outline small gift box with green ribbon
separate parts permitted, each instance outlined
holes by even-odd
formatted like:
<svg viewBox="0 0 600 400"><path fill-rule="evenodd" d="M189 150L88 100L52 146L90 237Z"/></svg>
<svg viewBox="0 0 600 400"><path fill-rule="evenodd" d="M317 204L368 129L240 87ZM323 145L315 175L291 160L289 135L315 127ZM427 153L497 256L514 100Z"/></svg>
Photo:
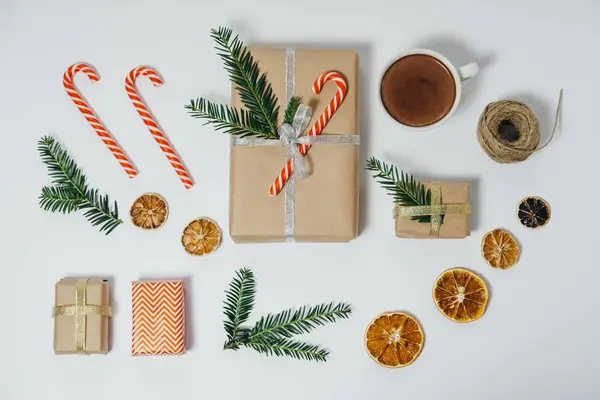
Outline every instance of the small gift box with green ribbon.
<svg viewBox="0 0 600 400"><path fill-rule="evenodd" d="M470 235L469 220L471 209L469 202L469 183L450 183L430 182L422 183L417 181L410 175L398 170L393 166L372 158L367 161L367 170L375 172L374 178L379 182L394 199L395 235L401 238L425 238L460 239Z"/></svg>

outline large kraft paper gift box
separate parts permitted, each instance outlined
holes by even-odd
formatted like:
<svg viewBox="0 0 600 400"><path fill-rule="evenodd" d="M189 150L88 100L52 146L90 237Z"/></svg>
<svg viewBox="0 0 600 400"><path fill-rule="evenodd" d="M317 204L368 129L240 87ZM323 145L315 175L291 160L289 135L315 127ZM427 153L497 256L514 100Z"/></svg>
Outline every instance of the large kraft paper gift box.
<svg viewBox="0 0 600 400"><path fill-rule="evenodd" d="M443 183L435 182L441 190L441 206L454 205L460 211L444 214L443 220L436 238L445 239L460 239L470 236L469 217L470 212L469 199L469 187L468 183ZM412 220L410 216L404 216L398 215L398 211L399 206L396 206L394 211L395 221L395 233L398 238L416 238L425 239L432 238L430 223L422 223L418 221ZM425 190L432 188L432 182L425 182Z"/></svg>
<svg viewBox="0 0 600 400"><path fill-rule="evenodd" d="M358 229L358 192L359 146L355 144L314 144L305 156L310 167L310 175L304 179L295 179L294 202L294 240L305 242L346 242L356 237ZM354 51L342 50L275 49L254 47L251 52L270 82L279 101L279 124L282 120L291 80L294 94L301 97L302 102L313 108L312 118L304 134L310 129L335 95L337 88L333 82L326 83L317 96L311 90L315 79L325 71L337 71L345 77L348 87L347 95L320 135L358 135L357 103L358 91L358 54ZM269 195L269 188L287 161L285 149L281 146L232 146L230 161L230 234L235 243L250 242L275 242L286 241L284 226L284 192L274 197ZM232 87L232 106L243 108L238 92Z"/></svg>
<svg viewBox="0 0 600 400"><path fill-rule="evenodd" d="M111 313L109 294L111 286L107 280L96 278L65 278L57 282L55 288L55 306L53 310L54 324L54 350L56 354L106 354L109 350L108 326Z"/></svg>

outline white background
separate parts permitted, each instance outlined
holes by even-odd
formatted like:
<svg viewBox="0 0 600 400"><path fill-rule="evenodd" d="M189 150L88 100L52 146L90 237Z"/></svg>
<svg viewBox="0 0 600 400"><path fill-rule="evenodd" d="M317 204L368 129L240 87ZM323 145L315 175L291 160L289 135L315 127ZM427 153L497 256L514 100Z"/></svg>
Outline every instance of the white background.
<svg viewBox="0 0 600 400"><path fill-rule="evenodd" d="M0 220L2 241L0 400L58 399L306 399L600 399L599 367L600 349L597 183L591 172L598 170L598 118L600 5L597 1L365 1L269 1L114 1L110 2L1 0L0 5L0 118L2 133ZM364 172L361 177L361 232L357 240L347 244L271 244L235 245L228 236L228 138L186 115L183 105L197 95L228 102L230 85L209 36L209 29L223 24L235 29L247 43L357 48L360 54L361 159L375 155L423 178L466 180L473 184L473 236L460 241L402 240L393 236L392 201ZM246 348L237 352L220 350L225 337L222 325L223 292L238 267L253 268L258 286L256 309L251 319L289 307L335 300L351 302L354 312L352 318L316 330L305 338L332 351L327 364L266 357ZM455 115L439 129L424 133L406 133L387 116L379 101L378 82L388 63L399 53L413 47L427 47L441 52L458 65L477 60L482 73L464 85L464 101ZM52 351L53 323L51 316L55 282L65 276L104 276L113 280L112 351L106 356L55 356ZM188 353L180 357L131 357L130 352L130 280L179 276L187 280ZM41 187L50 181L35 148L39 138L49 132L61 141L87 174L90 183L118 201L125 223L106 238L77 214L63 215L41 211L37 199ZM481 151L475 134L478 116L488 102L508 98L525 101L539 116L544 141L550 133L559 88L565 88L561 128L551 145L522 164L496 165ZM363 346L363 332L375 314L395 310L409 311L421 321L427 338L418 361L405 369L388 370L370 360ZM439 272L460 265L482 274L492 293L486 314L474 324L456 324L440 314L431 300L431 287ZM158 89L140 78L138 88L194 177L195 187L186 192L132 107L124 91L124 79L129 70L143 63L157 68L166 84ZM140 176L130 180L63 91L62 74L70 64L81 61L94 65L102 79L93 85L80 74L75 83L136 165ZM516 267L504 272L487 267L479 252L482 234L498 226L511 230L522 244L522 255ZM197 258L188 256L179 244L184 225L197 216L211 216L224 230L223 244L213 256ZM166 197L171 211L167 224L155 233L138 230L127 221L127 210L135 197L150 190ZM520 226L515 216L518 201L528 195L542 196L553 206L549 226L535 232Z"/></svg>

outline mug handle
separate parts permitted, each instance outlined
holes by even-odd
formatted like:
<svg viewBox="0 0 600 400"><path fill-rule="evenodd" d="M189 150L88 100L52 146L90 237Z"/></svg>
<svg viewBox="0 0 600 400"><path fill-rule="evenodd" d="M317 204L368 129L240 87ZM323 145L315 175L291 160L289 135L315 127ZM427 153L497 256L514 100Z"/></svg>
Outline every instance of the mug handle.
<svg viewBox="0 0 600 400"><path fill-rule="evenodd" d="M470 63L463 66L458 69L459 76L461 81L466 81L466 80L475 76L479 73L479 68L477 63Z"/></svg>

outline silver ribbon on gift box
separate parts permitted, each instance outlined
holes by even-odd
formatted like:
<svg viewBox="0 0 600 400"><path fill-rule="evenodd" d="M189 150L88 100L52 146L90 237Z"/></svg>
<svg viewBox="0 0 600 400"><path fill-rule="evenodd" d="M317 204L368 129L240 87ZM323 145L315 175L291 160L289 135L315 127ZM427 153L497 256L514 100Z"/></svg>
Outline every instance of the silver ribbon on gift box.
<svg viewBox="0 0 600 400"><path fill-rule="evenodd" d="M295 222L295 179L303 179L309 176L309 170L306 159L300 153L297 145L334 145L339 144L360 145L360 135L341 134L335 135L302 136L312 117L312 108L301 103L291 124L284 123L277 131L281 139L275 140L249 137L243 138L232 138L231 146L283 146L286 151L286 161L291 160L294 167L292 174L284 187L284 229L286 241L294 242ZM286 105L295 94L295 48L286 48Z"/></svg>

